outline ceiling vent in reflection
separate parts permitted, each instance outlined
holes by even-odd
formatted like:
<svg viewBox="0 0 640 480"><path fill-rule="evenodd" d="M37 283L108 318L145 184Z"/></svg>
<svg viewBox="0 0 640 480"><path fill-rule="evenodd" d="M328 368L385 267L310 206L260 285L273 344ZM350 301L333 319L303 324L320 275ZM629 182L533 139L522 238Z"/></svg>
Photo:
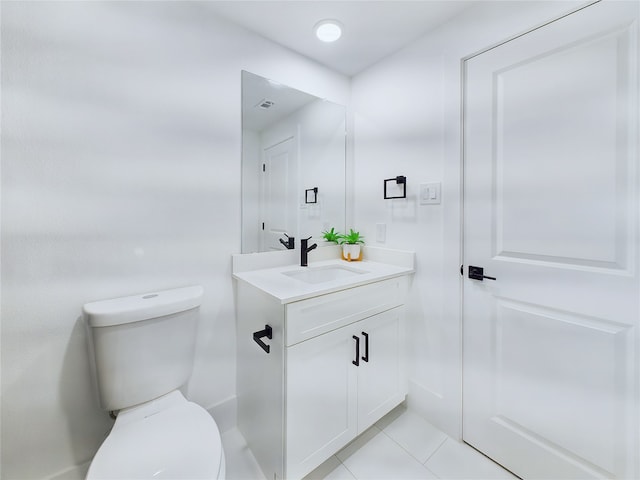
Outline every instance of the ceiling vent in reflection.
<svg viewBox="0 0 640 480"><path fill-rule="evenodd" d="M268 109L275 105L276 104L272 101L267 99L263 99L255 106L263 109Z"/></svg>

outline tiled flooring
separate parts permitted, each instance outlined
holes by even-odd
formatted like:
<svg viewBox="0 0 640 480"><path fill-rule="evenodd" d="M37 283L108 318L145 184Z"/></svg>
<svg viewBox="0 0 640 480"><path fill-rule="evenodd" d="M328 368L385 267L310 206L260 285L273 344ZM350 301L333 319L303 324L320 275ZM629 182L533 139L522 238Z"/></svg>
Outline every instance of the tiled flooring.
<svg viewBox="0 0 640 480"><path fill-rule="evenodd" d="M448 437L416 414L400 406L307 476L304 480L352 480L451 479L485 480L517 478L472 448ZM265 480L241 434L236 428L222 435L226 455L228 480Z"/></svg>

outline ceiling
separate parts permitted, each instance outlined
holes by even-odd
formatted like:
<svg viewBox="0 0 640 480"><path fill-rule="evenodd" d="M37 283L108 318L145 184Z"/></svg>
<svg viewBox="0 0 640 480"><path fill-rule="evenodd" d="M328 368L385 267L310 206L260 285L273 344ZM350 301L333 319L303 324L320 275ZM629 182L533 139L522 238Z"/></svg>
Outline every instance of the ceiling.
<svg viewBox="0 0 640 480"><path fill-rule="evenodd" d="M281 45L316 61L334 70L350 77L360 72L420 37L425 33L443 23L471 5L474 1L452 0L292 0L228 0L207 2L205 7L218 15ZM344 25L342 37L334 43L324 43L315 38L313 27L322 19L336 19Z"/></svg>

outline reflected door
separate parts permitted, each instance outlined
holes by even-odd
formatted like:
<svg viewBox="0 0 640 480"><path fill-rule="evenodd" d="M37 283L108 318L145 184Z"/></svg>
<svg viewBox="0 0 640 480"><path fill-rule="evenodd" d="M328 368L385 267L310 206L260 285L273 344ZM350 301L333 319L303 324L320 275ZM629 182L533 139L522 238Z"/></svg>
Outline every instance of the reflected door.
<svg viewBox="0 0 640 480"><path fill-rule="evenodd" d="M464 383L463 439L523 478L639 478L638 328L640 303L638 273L638 2L603 2L585 8L477 56L465 62L465 103L463 349ZM485 279L469 279L468 265L484 268Z"/></svg>
<svg viewBox="0 0 640 480"><path fill-rule="evenodd" d="M285 238L285 234L295 237L297 236L297 206L296 197L297 173L297 151L295 137L290 137L285 140L264 149L262 172L263 197L261 202L262 208L262 240L261 251L272 250L284 250L283 245L279 242L279 238Z"/></svg>

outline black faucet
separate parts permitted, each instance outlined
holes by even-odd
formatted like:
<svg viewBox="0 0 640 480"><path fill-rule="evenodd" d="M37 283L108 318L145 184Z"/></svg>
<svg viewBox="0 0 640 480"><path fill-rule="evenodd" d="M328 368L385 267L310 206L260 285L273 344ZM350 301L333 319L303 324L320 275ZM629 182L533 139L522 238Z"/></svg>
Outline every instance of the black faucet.
<svg viewBox="0 0 640 480"><path fill-rule="evenodd" d="M287 239L286 241L280 237L279 242L283 245L288 249L293 249L295 248L294 244L295 238L293 237L289 237L285 232L284 234Z"/></svg>
<svg viewBox="0 0 640 480"><path fill-rule="evenodd" d="M308 252L316 248L317 244L313 243L315 244L308 246L308 241L313 237L310 237L306 239L301 239L301 261L300 265L303 266L308 266Z"/></svg>

